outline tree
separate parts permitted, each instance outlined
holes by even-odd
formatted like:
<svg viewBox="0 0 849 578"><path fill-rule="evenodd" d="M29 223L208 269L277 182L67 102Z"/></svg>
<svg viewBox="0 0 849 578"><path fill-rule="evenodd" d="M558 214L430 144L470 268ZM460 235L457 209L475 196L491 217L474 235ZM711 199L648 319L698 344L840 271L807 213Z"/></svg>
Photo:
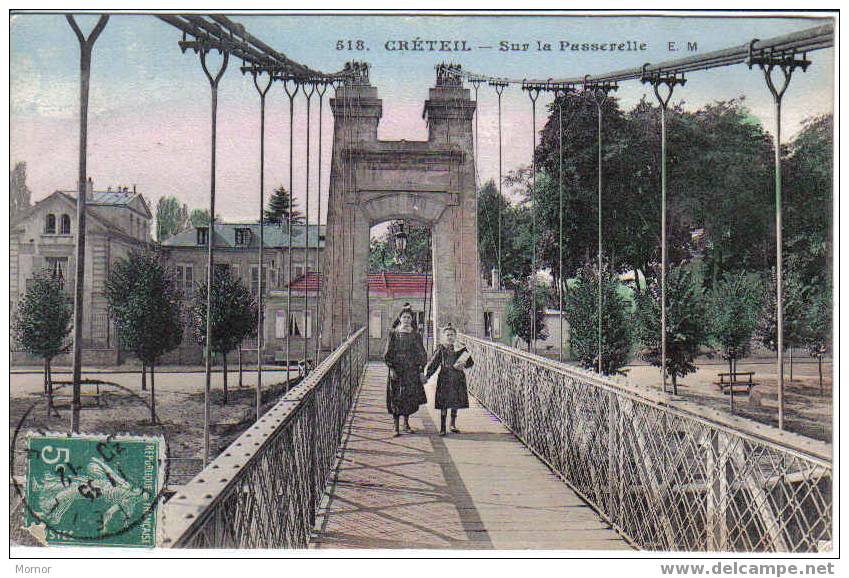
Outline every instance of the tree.
<svg viewBox="0 0 849 578"><path fill-rule="evenodd" d="M791 256L786 260L783 270L783 290L782 294L783 310L783 328L784 348L801 346L803 339L807 301L811 290L810 286L804 284L800 272L799 261ZM777 277L774 267L764 276L763 287L762 310L756 332L756 336L763 345L775 353L778 349L777 336L777 318L776 297Z"/></svg>
<svg viewBox="0 0 849 578"><path fill-rule="evenodd" d="M142 361L143 380L146 366L151 368L150 406L152 423L156 423L155 402L155 368L157 360L165 353L179 346L182 340L183 328L180 305L181 296L172 272L168 268L162 255L150 249L130 253L116 262L105 284L105 289L111 317L116 321L122 346L131 351Z"/></svg>
<svg viewBox="0 0 849 578"><path fill-rule="evenodd" d="M234 349L247 337L254 334L257 325L258 307L248 288L225 267L215 267L212 290L212 303L210 315L212 322L212 342L209 349L223 356L224 389L223 404L228 402L228 387L227 354ZM206 345L207 284L203 283L199 285L193 296L189 312L190 321L195 339L202 347Z"/></svg>
<svg viewBox="0 0 849 578"><path fill-rule="evenodd" d="M599 336L598 313L599 277L595 264L588 264L577 271L575 286L566 294L564 314L569 324L570 340L570 348L577 357L582 367L598 370ZM601 351L602 355L601 370L606 375L621 373L621 368L627 364L630 356L631 338L628 322L628 304L619 289L621 285L606 266L602 276L602 312Z"/></svg>
<svg viewBox="0 0 849 578"><path fill-rule="evenodd" d="M431 271L431 237L430 228L426 225L413 222L396 220L390 222L386 231L379 238L370 240L369 272L393 271L398 272L413 272L426 273ZM404 259L400 259L395 246L395 235L401 230L402 222L404 226L404 231L407 235L407 241Z"/></svg>
<svg viewBox="0 0 849 578"><path fill-rule="evenodd" d="M667 290L666 373L672 379L673 392L677 394L677 379L697 370L694 362L700 351L701 346L707 343L708 335L706 329L707 320L703 287L696 281L691 270L683 266L676 266L667 271ZM661 367L661 289L659 279L659 274L655 274L643 293L636 297L635 324L640 358L657 367Z"/></svg>
<svg viewBox="0 0 849 578"><path fill-rule="evenodd" d="M31 203L31 192L26 183L26 162L18 162L10 172L10 187L9 191L10 209L10 218L13 222L16 217L29 208Z"/></svg>
<svg viewBox="0 0 849 578"><path fill-rule="evenodd" d="M709 104L690 113L677 104L670 105L668 120L668 159L667 230L669 262L680 263L694 258L692 231L702 230L703 258L709 271L709 284L719 279L726 270L762 270L775 250L769 245L771 213L762 209L771 202L771 143L769 135L751 117L740 99ZM553 103L536 152L538 171L537 212L540 267L550 267L556 278L559 273L559 230L561 215L564 227L563 260L565 279L597 252L598 189L597 112L595 104L579 95L571 94ZM603 104L603 250L615 272L635 271L647 278L654 274L660 258L660 107L645 100L625 114L614 97ZM559 124L558 103L563 109L563 135ZM562 179L560 173L560 147L563 151ZM563 205L560 212L561 180Z"/></svg>
<svg viewBox="0 0 849 578"><path fill-rule="evenodd" d="M23 298L18 305L13 323L13 333L20 346L31 355L44 358L44 387L48 403L48 413L52 410L53 391L51 373L51 362L54 357L67 349L66 339L71 330L72 304L67 294L63 291L60 281L46 270L35 274L30 283Z"/></svg>
<svg viewBox="0 0 849 578"><path fill-rule="evenodd" d="M797 259L801 277L805 284L814 285L821 291L830 283L832 243L833 139L833 117L829 114L806 119L803 124L803 128L789 146L783 165L784 191L784 206L783 225L785 236L785 253Z"/></svg>
<svg viewBox="0 0 849 578"><path fill-rule="evenodd" d="M156 240L161 243L164 240L178 233L187 228L190 220L186 204L181 205L175 197L171 196L162 197L158 200L156 210L156 220L157 224L156 233Z"/></svg>
<svg viewBox="0 0 849 578"><path fill-rule="evenodd" d="M710 334L723 359L729 362L729 372L735 372L736 362L747 355L750 349L751 341L761 313L761 303L762 291L758 277L752 274L727 272L713 287L708 296L708 319L710 323Z"/></svg>
<svg viewBox="0 0 849 578"><path fill-rule="evenodd" d="M304 222L304 216L298 209L289 192L282 185L274 190L269 200L269 207L265 212L265 218L267 222L281 225L289 223L290 215L292 224L299 224Z"/></svg>
<svg viewBox="0 0 849 578"><path fill-rule="evenodd" d="M805 329L803 338L804 344L811 356L817 358L819 379L820 395L823 396L823 383L822 362L830 347L832 335L832 303L830 290L826 289L818 292L812 296L806 315Z"/></svg>
<svg viewBox="0 0 849 578"><path fill-rule="evenodd" d="M189 221L192 227L196 228L199 227L205 227L209 225L210 220L209 215L209 211L205 209L193 209L190 214Z"/></svg>
<svg viewBox="0 0 849 578"><path fill-rule="evenodd" d="M514 293L508 305L506 316L506 323L512 333L526 342L529 352L531 348L531 344L534 339L545 339L548 335L544 316L547 299L547 293L545 288L538 285L535 286L534 296L536 304L536 332L534 336L532 324L533 303L531 295L531 290L527 285L515 287Z"/></svg>

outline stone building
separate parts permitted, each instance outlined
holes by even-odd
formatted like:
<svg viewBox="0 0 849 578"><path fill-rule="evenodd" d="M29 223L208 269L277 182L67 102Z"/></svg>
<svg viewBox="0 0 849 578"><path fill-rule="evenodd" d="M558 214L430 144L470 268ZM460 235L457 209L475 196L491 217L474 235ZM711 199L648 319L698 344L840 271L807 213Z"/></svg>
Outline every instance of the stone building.
<svg viewBox="0 0 849 578"><path fill-rule="evenodd" d="M399 312L407 302L416 314L418 326L427 328L426 345L428 351L432 351L434 343L433 312L432 294L433 282L431 273L411 273L382 272L368 274L368 289L367 312L369 340L369 356L374 359L381 359L387 336ZM288 288L271 292L268 302L266 330L266 350L269 357L276 354L279 359L286 346L287 322L291 332L289 346L293 357L303 355L304 333L312 342L311 347L315 348L313 332L317 325L314 321L320 288L318 276L313 272L294 280ZM489 287L483 290L483 307L486 324L486 337L507 343L509 335L504 325L507 305L512 295L511 291ZM303 315L305 297L309 297L309 314ZM292 309L287 312L289 303ZM315 357L310 353L306 357Z"/></svg>
<svg viewBox="0 0 849 578"><path fill-rule="evenodd" d="M316 269L317 260L325 242L325 226L308 225L292 225L292 237L290 243L287 225L266 224L264 228L263 285L264 301L268 300L295 280ZM258 222L232 223L216 222L214 228L215 266L228 269L256 294L259 286L259 270L258 251L260 235ZM194 227L181 232L165 240L162 244L169 262L174 269L186 303L190 302L197 283L206 283L208 227ZM194 340L190 330L185 330L181 347L163 357L163 363L194 364L202 363L202 350ZM255 359L256 341L254 337L243 344L245 359ZM275 324L275 313L265 304L266 335L273 334L268 324ZM264 348L271 361L275 353L269 345ZM287 275L290 250L292 262L290 279ZM309 248L309 262L307 265L307 244ZM311 334L312 329L303 328ZM304 325L302 320L297 328Z"/></svg>
<svg viewBox="0 0 849 578"><path fill-rule="evenodd" d="M119 359L114 326L109 320L104 288L111 262L150 242L151 211L145 198L133 188L125 187L96 191L89 180L87 191L85 273L83 331L83 362L95 364L116 364ZM56 191L23 212L10 225L10 308L14 312L34 274L46 268L60 280L70 295L74 294L75 251L77 218L77 192ZM12 345L12 363L25 364L37 362ZM56 360L58 365L69 363L69 356L63 355Z"/></svg>

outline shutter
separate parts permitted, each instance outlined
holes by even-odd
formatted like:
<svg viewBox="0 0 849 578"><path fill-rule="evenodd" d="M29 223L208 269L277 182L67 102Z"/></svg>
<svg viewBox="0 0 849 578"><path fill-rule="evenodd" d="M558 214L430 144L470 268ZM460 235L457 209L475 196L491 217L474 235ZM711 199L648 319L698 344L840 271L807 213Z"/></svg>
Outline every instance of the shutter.
<svg viewBox="0 0 849 578"><path fill-rule="evenodd" d="M369 323L369 334L370 338L378 339L382 339L382 319L380 310L375 309L370 312Z"/></svg>
<svg viewBox="0 0 849 578"><path fill-rule="evenodd" d="M285 310L277 310L275 314L275 337L279 339L285 338L287 334L287 315Z"/></svg>
<svg viewBox="0 0 849 578"><path fill-rule="evenodd" d="M304 312L304 316L303 331L304 337L308 339L312 337L312 312L308 310Z"/></svg>

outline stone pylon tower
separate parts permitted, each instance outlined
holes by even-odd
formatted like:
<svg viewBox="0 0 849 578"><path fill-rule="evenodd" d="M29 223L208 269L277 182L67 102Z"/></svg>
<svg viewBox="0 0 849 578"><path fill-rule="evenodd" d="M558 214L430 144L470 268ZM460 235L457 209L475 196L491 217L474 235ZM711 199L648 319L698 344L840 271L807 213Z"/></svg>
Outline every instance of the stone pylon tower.
<svg viewBox="0 0 849 578"><path fill-rule="evenodd" d="M369 82L367 68L362 67L356 79L338 88L330 102L335 119L333 149L328 206L327 237L321 267L324 286L322 293L322 342L324 347L336 347L352 331L368 323L367 275L370 227L388 220L407 219L430 225L432 233L434 288L432 297L434 321L439 328L450 322L461 331L480 336L484 330L477 237L477 205L472 126L475 105L459 77L440 73L424 105L423 115L429 125L428 141L381 141L377 139L377 129L382 113L382 102Z"/></svg>

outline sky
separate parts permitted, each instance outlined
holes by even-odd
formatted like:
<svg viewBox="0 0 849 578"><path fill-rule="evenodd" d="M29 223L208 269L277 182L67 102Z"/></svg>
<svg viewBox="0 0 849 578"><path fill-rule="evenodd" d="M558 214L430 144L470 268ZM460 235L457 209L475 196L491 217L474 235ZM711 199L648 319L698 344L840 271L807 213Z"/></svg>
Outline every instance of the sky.
<svg viewBox="0 0 849 578"><path fill-rule="evenodd" d="M520 78L579 77L687 56L686 43L696 42L698 54L821 25L815 19L747 17L547 16L255 15L230 16L258 38L294 60L323 71L338 71L348 59L366 60L371 66L371 80L384 104L378 137L382 139L426 140L427 130L421 113L428 89L435 83L434 65L447 60L482 74ZM180 32L152 15L114 14L94 46L89 119L88 171L97 189L134 184L153 206L162 195L173 195L192 208L208 208L210 148L210 88L195 54L179 50ZM10 167L25 161L34 202L58 189L74 189L78 169L79 93L79 44L63 15L17 14L10 21ZM226 220L257 220L259 213L259 98L249 75L241 75L239 61L232 61L221 82L219 96L216 213ZM692 110L712 101L743 97L751 112L772 133L774 106L761 72L739 65L689 74L686 86L677 88L673 100ZM810 54L813 63L806 73L796 72L783 102L783 137L791 140L805 118L833 111L833 49ZM533 143L531 106L527 94L512 86L503 96L504 172L529 164ZM269 93L266 110L266 198L274 187L288 184L288 99L277 84ZM482 182L498 175L497 102L493 89L482 85L479 94L479 174ZM305 102L302 96L295 100L295 197L303 210L305 185ZM466 40L472 51L459 53L387 51L387 42L429 40ZM559 51L559 42L630 42L647 44L646 50L620 53ZM323 106L322 219L324 223L333 124L327 94ZM311 221L315 220L315 192L318 188L318 101L314 96L311 108ZM651 89L636 81L623 82L617 94L624 110L632 107ZM537 128L542 128L549 95L543 95L537 105ZM362 40L365 50L337 50L338 41ZM528 51L498 51L501 42L532 45ZM81 16L81 27L88 32L97 17ZM535 50L537 40L553 44L552 52ZM670 41L680 48L676 53L667 49Z"/></svg>

